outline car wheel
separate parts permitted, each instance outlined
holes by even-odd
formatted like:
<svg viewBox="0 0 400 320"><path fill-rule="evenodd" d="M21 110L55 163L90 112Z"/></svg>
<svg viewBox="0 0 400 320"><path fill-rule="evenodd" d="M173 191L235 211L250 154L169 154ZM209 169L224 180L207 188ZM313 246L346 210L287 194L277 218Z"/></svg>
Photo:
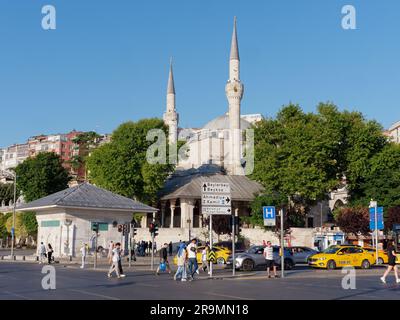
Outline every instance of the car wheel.
<svg viewBox="0 0 400 320"><path fill-rule="evenodd" d="M334 260L329 260L327 264L327 269L331 270L336 269L336 264Z"/></svg>
<svg viewBox="0 0 400 320"><path fill-rule="evenodd" d="M379 265L384 264L384 262L382 258L380 256L378 259L378 263Z"/></svg>
<svg viewBox="0 0 400 320"><path fill-rule="evenodd" d="M289 259L285 259L284 262L284 266L285 270L292 270L294 266L294 265L293 261Z"/></svg>
<svg viewBox="0 0 400 320"><path fill-rule="evenodd" d="M365 260L362 261L361 268L364 269L369 269L371 265L369 261L365 259Z"/></svg>
<svg viewBox="0 0 400 320"><path fill-rule="evenodd" d="M226 263L225 262L224 258L220 257L219 257L216 262L217 262L218 265L222 265Z"/></svg>
<svg viewBox="0 0 400 320"><path fill-rule="evenodd" d="M243 271L252 271L254 268L254 262L252 260L248 259L247 259L243 261L242 266Z"/></svg>

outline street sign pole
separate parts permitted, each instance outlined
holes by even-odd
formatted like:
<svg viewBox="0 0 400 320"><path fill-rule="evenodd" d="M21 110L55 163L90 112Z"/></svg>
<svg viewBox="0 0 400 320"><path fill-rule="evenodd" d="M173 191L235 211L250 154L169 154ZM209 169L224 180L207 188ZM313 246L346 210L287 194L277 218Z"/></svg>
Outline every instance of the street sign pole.
<svg viewBox="0 0 400 320"><path fill-rule="evenodd" d="M232 215L232 275L235 276L235 265L236 267L235 258L235 233L236 217L236 213Z"/></svg>
<svg viewBox="0 0 400 320"><path fill-rule="evenodd" d="M151 234L151 240L152 238L151 243L151 269L153 272L154 268L154 249L153 251L154 245L154 233Z"/></svg>
<svg viewBox="0 0 400 320"><path fill-rule="evenodd" d="M97 244L98 232L96 232L95 237L95 254L94 265L94 269L98 268L97 267Z"/></svg>
<svg viewBox="0 0 400 320"><path fill-rule="evenodd" d="M129 231L128 250L129 264L129 268L131 268L131 242L132 238L131 236L132 224L129 224Z"/></svg>
<svg viewBox="0 0 400 320"><path fill-rule="evenodd" d="M212 226L212 216L210 213L209 220L209 225L210 231L209 238L210 246L210 250L213 250L213 243ZM213 276L213 262L210 258L210 278L214 277Z"/></svg>
<svg viewBox="0 0 400 320"><path fill-rule="evenodd" d="M375 215L375 240L376 238L375 245L375 249L376 265L378 265L378 242L379 244L378 235L378 217L377 208L377 204L376 202L374 207Z"/></svg>
<svg viewBox="0 0 400 320"><path fill-rule="evenodd" d="M283 221L284 223L283 214L283 209L280 209L280 227L281 245L281 278L284 278L285 274L284 276L284 234Z"/></svg>

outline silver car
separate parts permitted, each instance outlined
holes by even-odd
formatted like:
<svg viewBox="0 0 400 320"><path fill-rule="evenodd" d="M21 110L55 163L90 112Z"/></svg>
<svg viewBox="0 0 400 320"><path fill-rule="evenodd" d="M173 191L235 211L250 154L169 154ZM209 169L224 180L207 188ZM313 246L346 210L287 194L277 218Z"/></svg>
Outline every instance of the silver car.
<svg viewBox="0 0 400 320"><path fill-rule="evenodd" d="M251 246L249 249L242 253L238 253L235 257L236 263L236 269L240 269L244 271L250 271L255 269L266 265L266 261L263 254L264 246ZM295 262L289 250L285 247L284 254L284 266L286 270L294 269ZM281 258L279 255L279 246L273 246L273 250L274 260L277 266L279 267L281 263ZM232 267L232 256L229 256L226 263L228 267Z"/></svg>
<svg viewBox="0 0 400 320"><path fill-rule="evenodd" d="M308 262L308 258L309 258L313 255L318 253L319 252L315 250L307 247L297 246L292 247L288 248L292 254L294 260L296 264L307 264Z"/></svg>

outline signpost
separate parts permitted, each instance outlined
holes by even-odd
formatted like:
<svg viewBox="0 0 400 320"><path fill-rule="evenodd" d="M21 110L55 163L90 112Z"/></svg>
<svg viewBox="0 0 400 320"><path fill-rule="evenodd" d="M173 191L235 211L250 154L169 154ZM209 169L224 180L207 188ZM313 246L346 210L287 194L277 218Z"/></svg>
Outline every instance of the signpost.
<svg viewBox="0 0 400 320"><path fill-rule="evenodd" d="M210 257L212 256L211 252L213 252L212 224L212 215L232 215L231 202L231 192L229 183L213 182L204 182L201 187L202 195L202 214L209 215L209 229L210 237L209 235L210 249ZM214 276L213 275L213 261L211 261L210 266L210 277ZM233 262L233 274L234 272L235 264L235 260L234 249L232 254ZM232 243L233 247L235 239L233 233ZM214 255L215 260L215 252Z"/></svg>
<svg viewBox="0 0 400 320"><path fill-rule="evenodd" d="M382 230L384 229L383 220L383 207L378 207L378 205L377 201L375 201L371 200L370 203L369 207L370 217L370 227L371 231L375 231L375 251L376 264L378 264L378 245L379 241L378 236L378 230Z"/></svg>

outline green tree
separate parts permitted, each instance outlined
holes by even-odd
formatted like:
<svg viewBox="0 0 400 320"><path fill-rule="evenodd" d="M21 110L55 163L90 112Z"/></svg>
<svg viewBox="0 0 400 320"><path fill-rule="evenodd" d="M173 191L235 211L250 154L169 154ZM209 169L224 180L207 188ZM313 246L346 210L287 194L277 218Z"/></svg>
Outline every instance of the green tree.
<svg viewBox="0 0 400 320"><path fill-rule="evenodd" d="M113 132L111 142L101 146L93 151L87 159L87 166L89 173L89 178L97 185L109 190L130 198L134 198L149 204L156 204L157 193L175 166L171 164L149 164L146 159L147 150L155 142L145 140L149 130L156 129L160 129L167 133L167 129L162 120L154 118L152 119L144 119L137 122L128 122L121 125Z"/></svg>
<svg viewBox="0 0 400 320"><path fill-rule="evenodd" d="M5 214L0 214L0 238L3 239L4 239L10 236L10 232L7 229L7 224L6 226L7 221L12 215L12 213L7 213Z"/></svg>
<svg viewBox="0 0 400 320"><path fill-rule="evenodd" d="M10 201L13 201L14 193L14 184L12 183L0 183L0 206L4 200L6 205L8 205ZM16 197L18 198L19 194L18 188Z"/></svg>
<svg viewBox="0 0 400 320"><path fill-rule="evenodd" d="M252 179L256 180L263 184L267 194L276 193L286 195L294 205L296 213L306 213L308 209L318 201L326 199L327 193L338 187L343 176L346 176L351 199L357 199L364 196L365 182L371 166L371 158L382 151L388 143L382 133L382 127L374 121L366 121L361 113L344 111L340 112L336 106L331 103L320 103L317 109L317 113L304 113L298 105L290 104L282 108L277 115L276 119L264 119L255 125L255 164Z"/></svg>
<svg viewBox="0 0 400 320"><path fill-rule="evenodd" d="M60 157L54 153L41 153L33 158L29 158L17 166L15 170L17 175L17 186L22 192L26 201L29 202L51 194L68 188L69 177L67 172L62 165Z"/></svg>
<svg viewBox="0 0 400 320"><path fill-rule="evenodd" d="M353 202L359 203L367 206L371 198L372 199L376 200L380 206L387 208L396 206L400 206L400 146L396 144L389 144L383 148L382 151L372 156L367 166L366 171L360 184L358 193L354 197Z"/></svg>

